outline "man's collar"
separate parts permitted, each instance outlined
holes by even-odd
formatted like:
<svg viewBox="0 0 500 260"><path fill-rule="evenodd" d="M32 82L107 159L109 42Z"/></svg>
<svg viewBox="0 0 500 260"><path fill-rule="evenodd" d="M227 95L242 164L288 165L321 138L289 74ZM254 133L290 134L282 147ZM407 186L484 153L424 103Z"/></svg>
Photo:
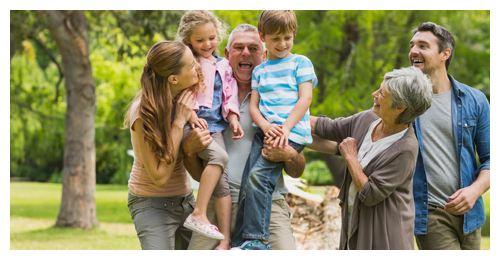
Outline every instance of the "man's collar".
<svg viewBox="0 0 500 260"><path fill-rule="evenodd" d="M451 75L447 74L448 77L450 81L450 83L455 95L457 96L461 96L464 92L464 90L462 84L454 79Z"/></svg>

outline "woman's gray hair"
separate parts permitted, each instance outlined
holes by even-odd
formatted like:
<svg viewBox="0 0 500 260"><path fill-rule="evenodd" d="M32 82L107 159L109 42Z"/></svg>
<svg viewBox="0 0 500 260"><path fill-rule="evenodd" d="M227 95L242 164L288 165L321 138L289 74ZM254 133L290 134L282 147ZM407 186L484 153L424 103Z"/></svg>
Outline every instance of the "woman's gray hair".
<svg viewBox="0 0 500 260"><path fill-rule="evenodd" d="M254 26L249 24L240 24L232 30L228 38L227 44L226 47L227 50L230 50L232 42L233 42L235 33L244 32L253 32L258 33L258 31L257 27ZM261 41L259 39L259 41L261 44L262 45Z"/></svg>
<svg viewBox="0 0 500 260"><path fill-rule="evenodd" d="M388 90L392 96L392 107L405 106L406 108L396 119L396 124L407 124L412 122L417 117L422 114L431 106L432 98L432 84L428 76L423 73L420 69L413 67L406 67L408 68L396 69L384 75L384 82Z"/></svg>

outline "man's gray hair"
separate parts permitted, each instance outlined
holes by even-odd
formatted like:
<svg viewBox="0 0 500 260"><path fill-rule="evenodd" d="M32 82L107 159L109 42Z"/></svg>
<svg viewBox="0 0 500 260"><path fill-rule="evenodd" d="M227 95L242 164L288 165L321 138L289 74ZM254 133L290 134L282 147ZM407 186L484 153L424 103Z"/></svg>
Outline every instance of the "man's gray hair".
<svg viewBox="0 0 500 260"><path fill-rule="evenodd" d="M234 28L229 35L226 47L227 50L230 50L231 45L234 39L234 35L235 33L244 32L254 32L258 33L258 31L257 27L254 26L249 24L240 24ZM260 43L260 40L259 41ZM262 46L262 43L261 44Z"/></svg>
<svg viewBox="0 0 500 260"><path fill-rule="evenodd" d="M412 122L417 117L422 114L431 106L432 98L432 84L428 76L423 73L420 69L413 67L406 67L408 68L396 69L384 75L384 82L388 90L392 96L392 107L405 106L406 108L396 119L396 124L407 124Z"/></svg>

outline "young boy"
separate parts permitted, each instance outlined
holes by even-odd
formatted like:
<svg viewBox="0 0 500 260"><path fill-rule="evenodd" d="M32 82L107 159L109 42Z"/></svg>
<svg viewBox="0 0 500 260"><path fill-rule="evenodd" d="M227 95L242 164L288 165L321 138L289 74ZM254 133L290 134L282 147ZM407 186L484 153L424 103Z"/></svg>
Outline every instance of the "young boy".
<svg viewBox="0 0 500 260"><path fill-rule="evenodd" d="M277 163L266 160L260 155L264 143L283 146L288 144L299 152L308 144L312 143L312 139L309 118L309 108L312 98L312 89L317 84L317 80L312 63L307 57L290 53L297 28L297 21L293 11L264 11L260 17L258 27L261 40L265 42L268 54L268 60L255 68L252 74L252 89L250 105L250 113L254 122L259 128L253 140L251 152L244 170L239 197L239 207L232 239L232 244L240 249L271 249L266 241L269 237L269 225L272 196L278 178L282 173L283 163Z"/></svg>

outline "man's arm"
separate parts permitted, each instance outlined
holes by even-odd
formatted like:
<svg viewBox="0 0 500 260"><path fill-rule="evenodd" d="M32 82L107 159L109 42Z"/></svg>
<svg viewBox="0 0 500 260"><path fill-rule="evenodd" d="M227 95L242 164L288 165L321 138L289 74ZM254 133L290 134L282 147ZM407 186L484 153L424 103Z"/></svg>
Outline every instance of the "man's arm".
<svg viewBox="0 0 500 260"><path fill-rule="evenodd" d="M474 183L470 185L475 189L482 195L487 191L489 190L490 186L490 171L488 168L487 170L483 170L479 173L478 177Z"/></svg>
<svg viewBox="0 0 500 260"><path fill-rule="evenodd" d="M197 155L197 154L205 149L212 142L212 138L207 128L203 130L199 128L196 128L191 130L189 134L185 138L182 143L182 149L184 154L184 158L183 162L185 167L190 174L196 181L200 181L201 175L204 169L202 161Z"/></svg>
<svg viewBox="0 0 500 260"><path fill-rule="evenodd" d="M469 211L474 205L479 197L483 194L489 189L490 185L490 169L481 170L476 180L469 186L458 190L453 194L449 197L448 202L445 206L445 210L450 213L456 215L462 215Z"/></svg>
<svg viewBox="0 0 500 260"><path fill-rule="evenodd" d="M287 174L291 177L296 178L300 177L303 174L305 167L306 162L303 153L298 153L295 151L295 156L292 157L288 160L284 161L284 169Z"/></svg>
<svg viewBox="0 0 500 260"><path fill-rule="evenodd" d="M288 145L284 147L274 147L270 144L265 144L262 150L262 154L265 159L275 162L284 162L284 169L286 173L290 176L294 178L298 178L303 174L305 167L306 162L303 153L298 153L295 149Z"/></svg>
<svg viewBox="0 0 500 260"><path fill-rule="evenodd" d="M488 102L483 93L480 98L480 104L479 117L477 123L476 133L473 140L477 151L480 163L478 176L474 182L469 186L458 190L448 198L448 202L445 206L445 210L454 215L463 215L471 209L479 198L483 194L489 189L490 185L490 111Z"/></svg>

